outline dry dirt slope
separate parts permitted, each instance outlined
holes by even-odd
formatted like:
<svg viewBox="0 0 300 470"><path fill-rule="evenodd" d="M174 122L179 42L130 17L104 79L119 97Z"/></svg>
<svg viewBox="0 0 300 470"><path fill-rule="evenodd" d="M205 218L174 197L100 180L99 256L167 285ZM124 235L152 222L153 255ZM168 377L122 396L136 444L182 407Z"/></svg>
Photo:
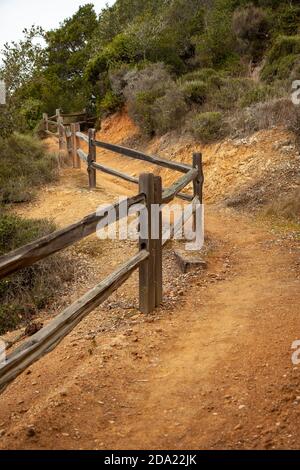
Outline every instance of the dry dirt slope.
<svg viewBox="0 0 300 470"><path fill-rule="evenodd" d="M178 281L175 270L171 280L166 272L166 302L154 315L145 318L135 311L136 280L132 279L115 297L112 304L94 312L53 352L33 366L10 386L0 398L0 448L52 449L57 448L129 449L134 448L300 448L300 368L291 363L291 343L300 337L299 253L297 243L261 227L256 220L227 209L208 206L206 226L214 247L208 258L209 268L207 272ZM43 192L34 206L20 208L20 212L35 216L51 214L61 226L80 217L102 202L110 201L119 194L129 194L133 188L103 175L98 179L98 190L93 193L86 191L86 174L67 169L59 185ZM108 272L135 247L130 244L122 246L116 242L98 251L100 242L90 239L76 248L96 264L92 278L78 283L70 298L76 298L79 292ZM132 174L146 168L118 157L114 161ZM165 263L173 271L171 249L167 251ZM108 123L107 140L113 140ZM174 290L177 290L174 302L170 304ZM102 160L107 162L110 157L102 154ZM167 180L171 177L167 172L162 175Z"/></svg>

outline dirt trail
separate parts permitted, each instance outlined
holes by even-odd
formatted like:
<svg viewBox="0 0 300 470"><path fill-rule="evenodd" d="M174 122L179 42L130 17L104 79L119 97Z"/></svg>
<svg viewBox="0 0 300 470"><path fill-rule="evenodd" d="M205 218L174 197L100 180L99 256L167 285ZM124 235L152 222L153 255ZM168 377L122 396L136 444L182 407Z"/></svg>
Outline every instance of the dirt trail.
<svg viewBox="0 0 300 470"><path fill-rule="evenodd" d="M277 448L300 448L300 369L291 363L291 343L300 337L300 321L299 256L295 242L287 241L259 226L258 222L228 209L217 209L212 206L207 208L206 225L209 237L216 242L208 260L208 271L189 278L171 309L165 304L153 315L145 317L136 313L112 328L103 328L101 321L107 313L102 307L90 315L54 351L34 365L11 385L0 398L0 429L5 430L0 440L0 448L77 449L110 449ZM46 213L60 225L71 222L94 210L99 203L110 202L119 194L126 195L136 190L131 186L104 175L98 179L98 188L94 193L86 190L86 173L66 169L61 183L42 192L34 206L20 208L19 212L35 217ZM116 253L111 251L112 245L100 255L91 281L104 277L135 246L123 244ZM115 301L136 297L136 279L132 279L115 295ZM91 246L89 254L91 260L95 259L95 240L89 238ZM131 170L140 171L143 166L135 163ZM78 290L72 296L78 297Z"/></svg>

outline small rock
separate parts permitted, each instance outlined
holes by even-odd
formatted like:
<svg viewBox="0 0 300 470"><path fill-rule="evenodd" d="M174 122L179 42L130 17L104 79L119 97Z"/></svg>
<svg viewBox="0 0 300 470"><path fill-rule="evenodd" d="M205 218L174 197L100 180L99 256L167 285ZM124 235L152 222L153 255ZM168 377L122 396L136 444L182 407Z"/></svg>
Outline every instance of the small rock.
<svg viewBox="0 0 300 470"><path fill-rule="evenodd" d="M34 437L36 434L35 428L33 427L29 427L26 432L26 435L29 437Z"/></svg>
<svg viewBox="0 0 300 470"><path fill-rule="evenodd" d="M5 429L0 429L0 438L4 436L6 432Z"/></svg>

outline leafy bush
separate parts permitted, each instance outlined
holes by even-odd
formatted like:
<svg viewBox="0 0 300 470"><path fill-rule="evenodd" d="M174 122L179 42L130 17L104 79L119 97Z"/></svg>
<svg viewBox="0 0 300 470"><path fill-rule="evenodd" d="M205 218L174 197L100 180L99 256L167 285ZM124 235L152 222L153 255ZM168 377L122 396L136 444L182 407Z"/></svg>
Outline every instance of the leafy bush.
<svg viewBox="0 0 300 470"><path fill-rule="evenodd" d="M215 0L212 7L207 8L206 22L207 24L204 33L199 35L195 38L196 52L196 61L203 67L216 67L221 68L234 54L234 49L235 39L232 30L231 20L232 14L232 2L225 0Z"/></svg>
<svg viewBox="0 0 300 470"><path fill-rule="evenodd" d="M195 136L197 138L201 138L202 142L207 143L216 140L222 136L224 131L222 114L219 112L208 112L196 114L191 120L190 123L190 128Z"/></svg>
<svg viewBox="0 0 300 470"><path fill-rule="evenodd" d="M174 86L166 91L165 95L155 100L153 107L153 118L154 128L157 134L161 134L170 130L178 128L182 122L187 112L187 108L184 97L181 91Z"/></svg>
<svg viewBox="0 0 300 470"><path fill-rule="evenodd" d="M55 180L57 173L57 161L55 157L47 155L41 143L32 137L16 134L14 134L6 139L0 138L0 202L6 203L27 201L31 199L34 193L34 188Z"/></svg>
<svg viewBox="0 0 300 470"><path fill-rule="evenodd" d="M300 7L297 5L293 5L289 1L287 5L282 2L281 3L279 10L275 12L272 16L272 22L274 35L279 33L284 35L291 36L296 35L298 32L300 17Z"/></svg>
<svg viewBox="0 0 300 470"><path fill-rule="evenodd" d="M155 132L155 125L153 113L153 107L156 99L164 95L158 90L154 90L152 91L139 91L135 96L134 100L130 102L129 107L129 112L132 116L134 120L144 133L148 135L153 135Z"/></svg>
<svg viewBox="0 0 300 470"><path fill-rule="evenodd" d="M275 94L275 90L271 87L267 85L253 83L253 87L252 87L248 90L245 91L244 95L240 98L239 105L242 108L251 106L252 105L260 102L264 102Z"/></svg>
<svg viewBox="0 0 300 470"><path fill-rule="evenodd" d="M116 95L113 91L107 91L107 92L104 97L101 101L99 105L99 111L101 116L105 116L109 114L117 111L121 106L123 102L121 98Z"/></svg>
<svg viewBox="0 0 300 470"><path fill-rule="evenodd" d="M146 134L150 135L154 134L157 129L157 126L155 122L155 101L165 95L167 90L174 86L174 83L163 65L159 63L150 65L141 70L136 69L129 71L125 77L127 83L124 92L128 105L128 109L129 113L136 123Z"/></svg>
<svg viewBox="0 0 300 470"><path fill-rule="evenodd" d="M239 47L242 52L247 54L256 61L260 60L267 44L269 28L269 23L266 11L251 4L245 7L237 9L234 13L232 23L233 30L239 42Z"/></svg>
<svg viewBox="0 0 300 470"><path fill-rule="evenodd" d="M20 108L19 113L20 117L23 122L20 122L19 128L22 128L28 130L33 130L41 119L42 114L43 110L43 103L37 99L31 98L27 98L29 99L25 100Z"/></svg>
<svg viewBox="0 0 300 470"><path fill-rule="evenodd" d="M227 120L233 136L240 135L246 135L264 129L268 129L277 126L283 126L294 132L300 137L300 112L299 108L293 105L292 101L288 98L281 98L269 100L263 103L258 103L247 108L243 109L231 116Z"/></svg>
<svg viewBox="0 0 300 470"><path fill-rule="evenodd" d="M12 113L5 107L0 106L0 138L5 138L11 135L14 129L14 119Z"/></svg>
<svg viewBox="0 0 300 470"><path fill-rule="evenodd" d="M261 76L263 80L272 81L276 79L285 79L289 78L293 67L296 63L299 58L300 50L300 35L298 36L282 36L278 37L273 46L267 55L267 60Z"/></svg>
<svg viewBox="0 0 300 470"><path fill-rule="evenodd" d="M240 102L245 96L252 88L253 84L252 80L245 78L237 78L229 77L223 79L220 86L212 93L210 102L212 107L215 109L219 109L225 111L231 110L240 106Z"/></svg>
<svg viewBox="0 0 300 470"><path fill-rule="evenodd" d="M92 59L91 59L87 65L85 73L87 79L94 83L99 79L100 74L108 71L110 67L114 67L118 64L120 65L123 63L127 64L135 62L138 58L139 53L138 50L137 45L133 37L123 33L116 36L105 48Z"/></svg>
<svg viewBox="0 0 300 470"><path fill-rule="evenodd" d="M206 100L208 93L208 86L205 82L200 80L194 79L195 80L188 81L184 81L180 87L181 90L187 101L188 102L193 102L202 105Z"/></svg>
<svg viewBox="0 0 300 470"><path fill-rule="evenodd" d="M187 82L196 80L202 81L209 84L213 84L217 85L220 84L223 74L211 68L203 68L190 72L186 74L181 77L181 82Z"/></svg>
<svg viewBox="0 0 300 470"><path fill-rule="evenodd" d="M12 329L23 323L31 320L33 315L40 309L45 307L61 287L63 282L69 281L72 276L71 263L66 260L65 256L60 255L56 255L44 261L40 262L31 267L25 268L13 275L0 281L0 335ZM0 213L0 256L55 230L54 224L46 220L26 220L16 216Z"/></svg>

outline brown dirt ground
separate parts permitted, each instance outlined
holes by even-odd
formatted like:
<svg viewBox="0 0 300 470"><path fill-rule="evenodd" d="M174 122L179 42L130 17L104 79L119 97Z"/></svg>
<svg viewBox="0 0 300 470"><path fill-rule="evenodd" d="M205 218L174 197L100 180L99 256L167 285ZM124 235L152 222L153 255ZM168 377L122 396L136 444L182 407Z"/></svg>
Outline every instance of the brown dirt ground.
<svg viewBox="0 0 300 470"><path fill-rule="evenodd" d="M285 238L256 219L229 209L209 205L206 209L206 228L212 247L207 254L208 270L182 276L176 271L171 246L165 250L165 302L154 314L146 317L138 313L136 306L137 287L135 275L103 306L91 313L54 351L32 366L12 383L0 397L0 449L141 449L300 448L300 368L291 363L291 345L300 335L299 307L300 303L300 266L298 240ZM126 195L136 191L132 186L105 175L99 175L97 191L88 192L86 172L67 169L62 171L60 182L41 191L35 203L20 207L17 212L32 217L48 216L63 226L95 210L99 204L111 202L119 195ZM89 277L81 276L67 295L68 301L74 300L110 272L136 248L134 242L102 241L90 237L72 249L92 267ZM131 174L146 170L145 164L101 153L102 159ZM119 127L124 130L121 141L136 134L134 126L120 117ZM208 199L216 200L217 188L207 181ZM109 123L102 133L111 141L117 141ZM162 174L166 184L172 177L166 172ZM243 159L238 152L232 158Z"/></svg>

